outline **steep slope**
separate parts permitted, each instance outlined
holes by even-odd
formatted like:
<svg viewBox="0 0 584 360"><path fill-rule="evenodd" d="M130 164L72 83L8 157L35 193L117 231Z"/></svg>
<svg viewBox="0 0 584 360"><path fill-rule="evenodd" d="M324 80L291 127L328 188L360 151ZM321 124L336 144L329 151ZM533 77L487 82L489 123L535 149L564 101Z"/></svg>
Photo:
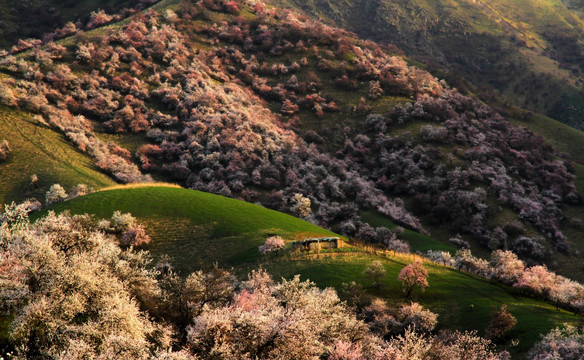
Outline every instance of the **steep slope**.
<svg viewBox="0 0 584 360"><path fill-rule="evenodd" d="M72 22L78 25L85 23L90 19L90 13L101 9L107 13L119 12L122 8L130 8L137 7L141 9L156 1L140 0L108 0L96 2L81 0L37 0L17 2L10 0L0 0L0 49L4 48L8 50L20 39L34 38L42 39L44 35L64 26L68 22Z"/></svg>
<svg viewBox="0 0 584 360"><path fill-rule="evenodd" d="M583 103L582 98L582 43L584 39L584 23L581 17L559 1L506 0L492 1L458 0L426 1L418 0L408 1L404 0L352 1L339 2L303 0L274 0L277 4L297 7L316 17L323 18L379 42L392 43L404 50L406 54L426 63L431 69L448 71L447 80L458 88L470 88L488 99L493 89L515 104L527 109L544 114L582 130Z"/></svg>
<svg viewBox="0 0 584 360"><path fill-rule="evenodd" d="M363 248L351 245L331 253L303 255L293 253L267 259L260 256L257 246L262 244L266 237L277 234L290 241L310 236L332 236L336 235L299 219L252 204L211 194L174 187L151 186L139 187L127 186L102 191L61 203L48 209L58 212L67 210L74 214L93 213L97 219L110 217L115 210L129 211L145 226L153 239L148 248L156 258L166 254L171 256L171 261L183 274L218 263L222 266L234 267L235 272L243 275L260 264L277 278L281 276L289 278L296 274L314 281L321 287L332 286L340 290L342 284L354 281L364 286L369 296L381 297L396 305L406 301L396 276L403 267L417 258L413 255L387 254L380 256L365 252ZM519 345L511 348L512 353L522 355L538 340L540 334L564 323L578 324L578 317L543 302L525 297L515 290L469 274L425 261L425 265L429 272L429 289L415 299L439 314L440 327L444 329L463 329L484 331L488 323L492 307L507 304L519 323L510 337L521 339ZM369 287L370 281L363 273L365 266L373 260L382 260L387 273L380 288Z"/></svg>
<svg viewBox="0 0 584 360"><path fill-rule="evenodd" d="M161 2L156 8L120 23L0 61L2 69L10 77L0 83L3 103L42 115L45 121L95 158L97 166L124 183L149 179L139 170L201 190L261 203L269 207L309 217L337 232L375 242L390 243L385 229L374 229L358 217L364 210L420 233L429 230L442 242L459 233L476 244L492 249L511 248L533 262L547 261L552 250L571 254L574 240L565 236L581 212L581 199L575 187L575 167L530 130L513 126L491 108L452 89L423 70L410 66L391 48L360 40L350 33L315 22L293 12L277 12L261 3L210 1L202 4ZM139 150L134 154L104 141L115 138ZM308 198L311 211L298 211Z"/></svg>
<svg viewBox="0 0 584 360"><path fill-rule="evenodd" d="M116 183L94 166L92 159L75 148L61 135L43 125L35 118L26 113L0 106L0 140L7 139L12 150L12 154L7 161L0 164L0 204L6 204L13 201L20 202L28 198L36 198L44 203L44 194L52 184L58 183L68 189L80 184L85 184L96 189ZM31 183L33 174L37 176L37 181Z"/></svg>

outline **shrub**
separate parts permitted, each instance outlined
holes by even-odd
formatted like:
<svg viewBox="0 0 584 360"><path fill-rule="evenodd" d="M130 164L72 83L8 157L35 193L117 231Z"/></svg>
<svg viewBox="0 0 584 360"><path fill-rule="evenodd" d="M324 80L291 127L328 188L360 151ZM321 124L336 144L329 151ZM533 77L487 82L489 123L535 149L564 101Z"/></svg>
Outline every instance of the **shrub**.
<svg viewBox="0 0 584 360"><path fill-rule="evenodd" d="M140 224L133 224L126 229L123 234L120 243L125 246L132 246L136 247L149 244L151 240L150 236L146 232L144 226Z"/></svg>
<svg viewBox="0 0 584 360"><path fill-rule="evenodd" d="M521 276L525 268L523 261L519 260L516 254L510 251L506 251L496 250L491 255L491 260L489 264L491 269L490 277L507 284L514 284Z"/></svg>
<svg viewBox="0 0 584 360"><path fill-rule="evenodd" d="M420 128L420 134L424 140L434 142L444 142L447 138L448 134L448 130L443 127L435 127L431 125L425 125Z"/></svg>
<svg viewBox="0 0 584 360"><path fill-rule="evenodd" d="M91 13L89 23L88 21L87 28L90 29L109 23L113 18L112 16L107 14L104 10L100 10L96 12L95 11Z"/></svg>
<svg viewBox="0 0 584 360"><path fill-rule="evenodd" d="M402 306L399 311L399 320L403 323L405 327L412 326L418 332L427 333L425 332L430 332L434 329L438 322L438 314L434 313L427 309L424 309L423 306L416 302L412 302L411 304Z"/></svg>
<svg viewBox="0 0 584 360"><path fill-rule="evenodd" d="M584 335L575 326L566 326L564 329L556 328L546 334L540 342L536 343L529 353L529 360L552 360L556 359L569 360L580 360L584 355Z"/></svg>
<svg viewBox="0 0 584 360"><path fill-rule="evenodd" d="M405 253L410 253L411 249L409 244L401 240L397 239L397 236L394 235L393 237L388 240L387 244L387 248L396 252Z"/></svg>
<svg viewBox="0 0 584 360"><path fill-rule="evenodd" d="M374 100L380 97L384 94L384 92L380 85L379 81L370 81L370 87L368 97L372 100Z"/></svg>
<svg viewBox="0 0 584 360"><path fill-rule="evenodd" d="M8 141L6 140L1 140L0 143L0 162L8 160L11 154L11 148Z"/></svg>
<svg viewBox="0 0 584 360"><path fill-rule="evenodd" d="M470 249L470 244L466 241L461 238L460 235L457 234L456 236L449 239L449 243L450 242L456 246L457 246L458 249Z"/></svg>
<svg viewBox="0 0 584 360"><path fill-rule="evenodd" d="M378 234L374 228L372 227L367 223L361 223L361 225L355 237L361 241L369 243L373 243L377 241L378 237Z"/></svg>
<svg viewBox="0 0 584 360"><path fill-rule="evenodd" d="M112 222L112 226L115 232L122 232L136 225L136 220L131 213L121 213L121 211L114 211L111 218Z"/></svg>
<svg viewBox="0 0 584 360"><path fill-rule="evenodd" d="M274 253L272 252L277 252L284 247L285 244L283 239L279 236L272 236L267 238L264 244L258 247L259 251L263 254Z"/></svg>
<svg viewBox="0 0 584 360"><path fill-rule="evenodd" d="M93 188L91 188L85 184L78 184L78 185L72 188L69 195L68 199L72 199L81 196L83 196L95 191Z"/></svg>
<svg viewBox="0 0 584 360"><path fill-rule="evenodd" d="M311 209L311 202L309 198L305 197L299 193L295 193L291 200L291 211L294 215L306 218L310 215Z"/></svg>
<svg viewBox="0 0 584 360"><path fill-rule="evenodd" d="M17 104L17 99L16 97L9 86L7 86L0 82L0 105L11 106L16 106Z"/></svg>
<svg viewBox="0 0 584 360"><path fill-rule="evenodd" d="M370 331L371 331L378 336L385 338L402 333L404 329L403 325L396 317L393 309L388 306L385 300L378 298L373 298L368 306L364 308L361 314L364 320L369 326Z"/></svg>
<svg viewBox="0 0 584 360"><path fill-rule="evenodd" d="M504 303L500 308L493 312L491 320L486 330L487 337L491 339L496 342L502 340L515 326L517 322L516 318L509 312L507 307Z"/></svg>
<svg viewBox="0 0 584 360"><path fill-rule="evenodd" d="M512 242L511 246L514 252L521 256L529 257L533 259L543 259L547 253L547 249L541 244L537 240L524 236L520 236Z"/></svg>
<svg viewBox="0 0 584 360"><path fill-rule="evenodd" d="M293 103L288 99L285 99L283 102L280 112L283 114L288 115L292 115L299 111L299 106Z"/></svg>
<svg viewBox="0 0 584 360"><path fill-rule="evenodd" d="M45 194L46 204L48 206L65 200L69 197L68 196L64 188L59 184L53 184Z"/></svg>
<svg viewBox="0 0 584 360"><path fill-rule="evenodd" d="M375 260L368 264L367 268L362 272L366 275L370 276L373 280L373 285L371 286L378 287L380 286L380 279L386 275L386 271L384 266L383 265L380 261Z"/></svg>
<svg viewBox="0 0 584 360"><path fill-rule="evenodd" d="M360 283L356 283L354 280L349 283L342 283L340 291L339 296L342 300L347 301L347 303L358 308L365 304L363 304L365 293L365 291Z"/></svg>

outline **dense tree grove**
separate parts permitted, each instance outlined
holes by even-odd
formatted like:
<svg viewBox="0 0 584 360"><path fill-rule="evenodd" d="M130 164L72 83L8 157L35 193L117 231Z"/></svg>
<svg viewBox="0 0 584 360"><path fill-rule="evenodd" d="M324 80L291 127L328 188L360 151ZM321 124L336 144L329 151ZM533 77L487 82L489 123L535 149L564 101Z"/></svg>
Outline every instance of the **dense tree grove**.
<svg viewBox="0 0 584 360"><path fill-rule="evenodd" d="M568 360L572 360L581 359L584 355L584 335L576 328L572 326L568 326L562 329L557 328L545 335L541 341L534 346L529 355L529 360L553 360L557 359Z"/></svg>
<svg viewBox="0 0 584 360"><path fill-rule="evenodd" d="M110 30L98 41L82 34L74 37L74 46L67 47L47 41L24 57L6 56L0 60L0 68L15 76L0 81L0 102L39 114L38 120L62 132L81 149L96 158L96 165L123 182L146 181L151 178L140 171L161 175L195 189L261 203L270 208L287 211L352 236L362 236L366 241L381 241L397 251L407 251L407 244L383 236L374 236L359 218L358 209L369 209L413 230L425 232L416 214L423 214L436 223L449 224L450 230L475 237L492 250L507 246L523 256L539 261L547 255L542 239L509 233L505 224L491 224L491 215L500 209L510 209L518 220L530 224L559 250L568 251L571 246L559 227L564 220L562 206L582 202L575 189L571 165L556 159L553 149L528 130L514 127L486 105L454 91L426 72L406 64L405 60L370 42L355 40L352 34L310 20L291 11L277 12L258 2L211 0L182 3L176 11L147 11L133 16L125 25ZM347 128L335 136L344 138L325 153L326 129L315 132L301 126L306 117L321 119L340 114L359 119L359 130ZM95 131L143 133L150 140L134 154L95 135ZM340 91L359 91L362 83L367 94L350 107L324 90L332 87ZM406 97L411 100L381 114L370 113L375 101L388 96ZM94 12L87 27L101 26L114 19L103 12ZM421 125L414 132L401 130L415 123Z"/></svg>
<svg viewBox="0 0 584 360"><path fill-rule="evenodd" d="M467 249L460 249L453 257L449 252L435 251L429 251L425 256L434 262L449 266L510 285L526 293L579 313L584 312L584 286L577 282L548 270L545 266L540 265L528 266L511 251L497 250L491 253L490 261L476 257Z"/></svg>
<svg viewBox="0 0 584 360"><path fill-rule="evenodd" d="M50 214L46 217L30 224L26 205L6 206L0 218L0 310L11 315L10 337L17 359L74 359L89 358L112 359L274 359L411 359L414 354L430 354L437 359L462 359L462 348L476 352L476 359L504 359L506 354L497 354L490 342L471 333L443 333L436 336L424 335L436 326L436 315L414 303L391 311L379 300L365 310L363 321L339 298L333 289L317 289L313 283L296 278L274 282L264 270L252 271L247 281L237 281L230 273L215 266L207 271L197 271L184 278L178 276L165 263L153 264L147 252L119 247L116 239L100 231L98 221L86 215ZM417 332L406 329L415 325Z"/></svg>
<svg viewBox="0 0 584 360"><path fill-rule="evenodd" d="M389 55L391 51L290 11L276 11L260 1L184 1L175 10L139 12L98 39L78 28L92 29L129 16L94 12L85 24L69 23L44 40L21 40L11 52L20 56L0 54L0 70L12 76L0 78L0 104L34 113L36 122L61 132L82 151L94 157L96 166L122 182L150 181L152 173L196 189L257 202L399 252L409 252L409 245L399 239L404 227L425 233L417 214L437 224L447 224L453 233L468 234L493 251L490 262L473 256L466 241L457 235L450 241L460 249L455 255L440 251L428 252L429 259L499 281L577 312L584 310L584 287L541 266L528 266L516 256L539 262L548 254L544 241L550 241L558 250L569 251L571 246L559 226L566 220L562 207L583 202L575 189L571 164L558 160L552 148L527 129L514 127L489 107L456 91L424 71L408 65L401 57ZM296 278L275 283L265 271L253 271L245 282L217 266L180 277L168 263L153 264L147 252L134 249L151 241L145 229L129 214L115 212L110 220L98 221L88 216L51 215L31 225L26 214L41 205L36 201L7 207L0 219L0 310L13 316L9 334L18 357L36 359L117 358L140 359L445 359L508 359L507 353L497 353L491 342L471 332L434 332L439 316L415 302L392 309L379 299L361 307L358 284L347 285L357 313L333 291ZM532 359L577 358L582 351L581 334L572 329L550 332L533 351ZM427 288L427 271L417 262L406 266L400 275L407 298L415 287ZM142 143L134 154L97 134L101 132L134 134ZM45 193L48 205L92 191L81 184L68 193L57 183ZM373 227L360 220L359 210L368 210L394 220L398 228ZM489 331L494 339L500 339L511 326L511 316L501 308ZM333 116L358 119L333 135L327 124ZM377 287L385 273L382 263L373 263L366 271ZM283 247L283 240L272 236L258 250L267 254ZM514 219L505 224L493 224L493 214L507 209ZM401 105L379 111L379 102L389 96L401 98ZM10 144L0 141L0 162L10 158ZM342 92L359 94L353 103L331 94ZM72 35L70 45L58 45L51 40ZM305 126L310 121L322 122L319 132ZM525 233L526 223L544 237Z"/></svg>
<svg viewBox="0 0 584 360"><path fill-rule="evenodd" d="M388 116L370 115L367 119L367 124L375 135L373 139L359 135L340 152L344 158L362 164L376 184L387 192L412 199L414 208L423 213L429 213L438 223L449 223L457 231L474 235L486 246L495 249L502 247L504 238L510 235L498 228L492 228L487 225L488 214L493 211L487 204L490 199L496 200L499 207L512 208L520 219L536 227L561 250L566 250L570 247L558 226L564 218L561 208L562 204L578 204L582 201L573 184L574 177L570 172L569 165L554 159L553 152L541 139L523 128L515 128L488 107L455 91L447 91L441 97L420 96L415 103L396 107ZM422 126L420 136L429 143L426 147L413 141L412 134L408 133L392 137L390 130L394 125L417 121L439 124L439 127ZM516 238L513 242L513 249L529 257L541 258L544 254L543 246L534 239ZM434 146L439 137L439 143L455 145L455 158L450 158L448 164L443 161L447 156Z"/></svg>

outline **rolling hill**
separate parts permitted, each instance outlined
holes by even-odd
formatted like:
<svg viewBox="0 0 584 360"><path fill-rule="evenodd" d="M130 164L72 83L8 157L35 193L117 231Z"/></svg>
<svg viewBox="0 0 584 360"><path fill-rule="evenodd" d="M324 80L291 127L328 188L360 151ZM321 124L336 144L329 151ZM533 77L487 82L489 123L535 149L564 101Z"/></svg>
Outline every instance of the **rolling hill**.
<svg viewBox="0 0 584 360"><path fill-rule="evenodd" d="M255 263L261 258L257 248L268 236L279 235L290 241L311 237L334 236L334 233L292 216L267 209L257 205L220 196L171 186L152 187L145 184L143 186L135 187L107 189L46 208L44 212L52 210L57 212L68 210L75 214L92 214L100 218L110 218L114 211L129 212L143 223L153 240L148 248L156 258L164 254L171 256L177 269L187 274L195 270L217 262L223 266L233 266L248 262Z"/></svg>
<svg viewBox="0 0 584 360"><path fill-rule="evenodd" d="M281 235L288 242L310 236L330 236L335 234L294 217L241 201L173 186L142 186L114 187L55 205L34 216L38 218L48 211L69 211L74 214L92 213L98 218L109 218L115 210L130 212L145 225L153 240L147 248L156 257L166 254L171 256L173 265L185 274L217 263L221 266L231 267L240 277L260 265L277 278L281 276L288 278L298 274L315 282L321 287L331 286L340 289L342 284L354 281L363 285L369 296L382 297L394 305L405 301L396 275L404 266L418 258L414 255L387 253L375 254L359 245L318 253L303 254L287 253L276 257L262 258L257 248L269 235ZM511 353L523 355L542 334L563 323L580 324L580 318L546 303L525 296L516 290L464 272L425 261L424 265L428 268L430 288L415 299L439 314L440 328L482 331L487 325L492 307L506 304L519 322L511 337L521 339L519 345L510 348ZM369 287L371 282L363 273L364 267L373 260L382 260L387 273L380 288Z"/></svg>
<svg viewBox="0 0 584 360"><path fill-rule="evenodd" d="M290 11L279 14L267 6L220 2L195 5L164 0L142 15L90 31L2 61L5 102L22 111L41 114L50 126L95 158L98 168L122 182L144 181L144 172L164 181L174 181L191 188L261 203L278 211L293 212L294 194L301 193L310 200L313 217L332 230L376 242L376 229L363 222L362 213L374 227L399 225L417 233L429 232L445 245L459 232L481 256L489 253L487 249L513 248L532 262L546 262L560 271L567 262L577 269L577 251L583 248L578 235L582 206L579 191L582 134L537 114L511 108L502 115L478 100L465 96L403 59L398 49L360 40L351 33L316 22ZM521 234L502 230L519 222ZM413 248L424 249L423 238ZM563 263L554 266L556 253ZM512 126L508 121L534 130ZM582 272L572 272L571 276L579 278ZM107 145L110 140L122 147ZM26 74L39 74L33 80Z"/></svg>
<svg viewBox="0 0 584 360"><path fill-rule="evenodd" d="M397 277L400 270L413 261L422 260L429 273L430 288L412 298L440 315L438 329L477 330L483 335L494 308L506 304L519 323L500 347L523 357L541 335L562 324L582 325L580 317L556 306L579 311L583 290L574 282L548 273L545 267L530 268L552 279L540 293L528 286L517 289L425 260L417 255L396 253L396 249L456 251L456 247L472 247L473 253L486 259L493 250L512 250L530 266L540 264L578 281L583 281L584 134L580 131L584 80L581 47L584 31L577 0L566 4L550 0L453 1L349 0L200 1L163 0L143 12L127 11L113 18L102 13L91 15L93 24L53 43L48 37L40 46L10 55L0 52L0 140L9 140L12 153L0 166L0 204L32 198L42 199L50 184L59 183L67 189L82 182L99 191L50 206L32 215L34 221L51 211L93 215L96 220L110 218L115 211L129 212L143 224L153 241L145 246L155 260L170 261L184 279L188 274L217 265L230 269L240 278L260 266L276 277L311 279L321 288L332 286L338 290L351 280L364 286L367 298L379 297L396 306L406 302ZM0 26L0 47L15 41L5 28L29 29L32 35L81 16L83 24L97 4L84 1L58 4L47 0L18 5ZM308 253L286 251L263 257L257 249L269 236L278 235L290 241L339 234L351 239L344 248ZM159 275L143 269L145 289L129 281L139 304L154 317L164 313L150 300L183 293L145 287ZM378 288L362 272L373 260L380 260L387 274ZM123 261L106 263L125 277L126 260L135 256L103 239ZM154 1L112 1L99 4L112 11L128 6L144 7ZM288 6L353 31L374 42L279 6ZM73 311L65 322L75 327L96 314ZM23 278L3 279L12 286L29 286L20 267L11 268ZM2 253L3 270L24 262ZM190 317L181 330L168 330L183 345ZM0 334L5 333L10 317L0 316ZM243 291L232 299L237 308L249 293ZM76 267L77 257L65 246L61 249ZM161 286L181 286L181 277L169 272L175 279ZM30 26L39 16L47 18L35 30ZM145 183L154 179L181 185ZM0 0L0 15L10 6ZM13 236L15 254L21 250ZM15 291L17 297L31 294Z"/></svg>

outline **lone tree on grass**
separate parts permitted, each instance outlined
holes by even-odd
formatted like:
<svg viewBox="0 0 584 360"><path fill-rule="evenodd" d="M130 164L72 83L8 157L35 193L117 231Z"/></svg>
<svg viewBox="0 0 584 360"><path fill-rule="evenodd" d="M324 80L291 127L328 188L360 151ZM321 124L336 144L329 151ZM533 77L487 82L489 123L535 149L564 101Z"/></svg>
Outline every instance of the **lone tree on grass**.
<svg viewBox="0 0 584 360"><path fill-rule="evenodd" d="M382 263L381 262L376 260L377 261L372 261L366 268L363 272L366 275L370 276L373 280L373 285L371 286L378 287L380 286L380 279L386 275L386 271Z"/></svg>
<svg viewBox="0 0 584 360"><path fill-rule="evenodd" d="M283 239L279 236L272 236L267 238L264 244L258 247L259 251L264 255L277 252L284 247L285 244Z"/></svg>
<svg viewBox="0 0 584 360"><path fill-rule="evenodd" d="M46 193L45 195L47 207L53 204L61 202L67 199L68 196L64 188L59 184L53 184Z"/></svg>
<svg viewBox="0 0 584 360"><path fill-rule="evenodd" d="M398 276L398 280L402 283L403 290L406 294L406 298L410 299L409 298L413 290L417 287L423 292L428 285L429 287L427 279L428 275L427 270L423 266L421 261L418 260L408 265L401 270Z"/></svg>
<svg viewBox="0 0 584 360"><path fill-rule="evenodd" d="M508 311L507 305L503 304L500 308L495 310L492 314L492 318L486 330L487 337L496 342L503 340L506 336L515 326L517 322L516 318Z"/></svg>

